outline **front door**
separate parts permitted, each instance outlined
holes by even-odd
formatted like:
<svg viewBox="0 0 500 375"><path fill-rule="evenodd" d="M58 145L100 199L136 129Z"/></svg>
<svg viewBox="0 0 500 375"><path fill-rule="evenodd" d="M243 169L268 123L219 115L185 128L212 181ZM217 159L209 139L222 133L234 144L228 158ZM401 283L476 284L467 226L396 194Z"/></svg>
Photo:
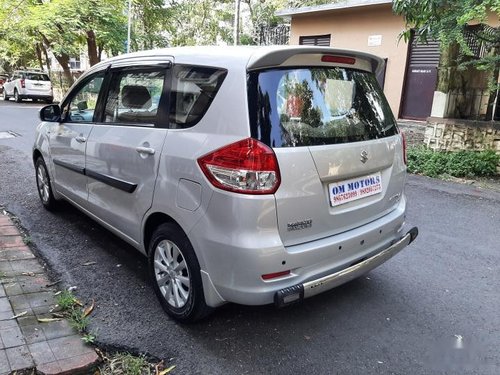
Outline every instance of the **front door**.
<svg viewBox="0 0 500 375"><path fill-rule="evenodd" d="M437 70L440 58L439 43L431 40L427 43L422 43L412 36L412 41L409 48L409 58L404 87L400 117L407 119L424 120L431 115L434 93L437 82Z"/></svg>
<svg viewBox="0 0 500 375"><path fill-rule="evenodd" d="M68 198L81 205L87 200L87 178L85 174L85 154L87 143L93 127L95 109L105 73L98 73L91 76L81 84L71 96L62 104L63 114L62 122L52 127L50 134L51 155L54 166L54 181L56 190Z"/></svg>
<svg viewBox="0 0 500 375"><path fill-rule="evenodd" d="M122 69L112 72L109 88L109 93L104 108L102 122L95 125L87 143L86 158L86 173L88 177L89 205L90 211L134 242L140 241L141 224L143 216L151 206L162 147L168 130L159 126L158 110L168 68L162 66L157 68L137 69Z"/></svg>

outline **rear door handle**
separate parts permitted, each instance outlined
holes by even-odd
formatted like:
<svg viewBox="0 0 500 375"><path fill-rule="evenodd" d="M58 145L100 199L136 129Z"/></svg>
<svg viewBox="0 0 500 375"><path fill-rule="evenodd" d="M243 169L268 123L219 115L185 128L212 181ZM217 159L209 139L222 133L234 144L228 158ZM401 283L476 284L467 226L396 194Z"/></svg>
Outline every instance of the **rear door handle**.
<svg viewBox="0 0 500 375"><path fill-rule="evenodd" d="M136 147L136 151L140 154L144 154L153 155L155 154L155 150L153 148L138 146L140 147Z"/></svg>
<svg viewBox="0 0 500 375"><path fill-rule="evenodd" d="M79 143L84 143L86 142L86 138L82 136L78 136L74 139Z"/></svg>

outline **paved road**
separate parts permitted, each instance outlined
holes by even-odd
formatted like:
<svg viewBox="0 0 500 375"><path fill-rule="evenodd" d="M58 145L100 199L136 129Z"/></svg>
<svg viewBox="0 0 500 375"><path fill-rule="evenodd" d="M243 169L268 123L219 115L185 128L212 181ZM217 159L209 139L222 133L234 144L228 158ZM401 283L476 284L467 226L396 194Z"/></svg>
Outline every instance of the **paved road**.
<svg viewBox="0 0 500 375"><path fill-rule="evenodd" d="M78 286L77 294L84 300L96 299L97 308L92 315L92 328L98 330L99 344L147 353L174 363L178 374L405 374L500 374L500 247L499 243L500 193L410 175L407 188L409 201L408 222L418 225L421 233L416 242L395 258L362 278L288 309L278 310L272 307L249 307L228 305L218 310L208 321L190 326L181 326L171 321L162 311L147 280L145 260L132 248L68 205L56 215L45 211L38 202L29 152L36 122L36 109L31 105L0 102L0 131L13 130L23 136L12 139L0 139L0 204L18 216L56 277L61 278L66 286ZM83 266L88 261L97 261L95 265Z"/></svg>

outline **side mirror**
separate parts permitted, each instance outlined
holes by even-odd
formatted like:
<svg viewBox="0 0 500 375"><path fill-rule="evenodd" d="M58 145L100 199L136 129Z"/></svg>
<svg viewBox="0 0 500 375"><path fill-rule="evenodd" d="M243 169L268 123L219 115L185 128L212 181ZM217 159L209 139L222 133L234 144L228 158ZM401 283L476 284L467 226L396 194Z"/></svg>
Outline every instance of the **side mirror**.
<svg viewBox="0 0 500 375"><path fill-rule="evenodd" d="M39 116L41 121L50 122L58 122L60 119L61 115L61 111L59 106L55 104L53 104L42 107L39 112Z"/></svg>

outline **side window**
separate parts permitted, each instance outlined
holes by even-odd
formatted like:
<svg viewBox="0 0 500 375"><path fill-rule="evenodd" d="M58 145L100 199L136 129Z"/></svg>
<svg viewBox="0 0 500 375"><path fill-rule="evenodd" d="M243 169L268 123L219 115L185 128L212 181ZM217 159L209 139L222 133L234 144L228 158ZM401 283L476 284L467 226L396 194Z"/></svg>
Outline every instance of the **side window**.
<svg viewBox="0 0 500 375"><path fill-rule="evenodd" d="M77 90L66 105L64 109L65 117L66 122L93 122L94 114L99 94L104 78L104 73L98 73Z"/></svg>
<svg viewBox="0 0 500 375"><path fill-rule="evenodd" d="M109 94L106 102L105 111L105 122L128 124L147 125L152 126L156 123L158 106L163 89L165 76L165 68L152 70L125 70L114 73L110 85Z"/></svg>
<svg viewBox="0 0 500 375"><path fill-rule="evenodd" d="M172 85L172 91L170 101L170 112L169 116L170 128L185 128L193 126L200 120L208 109L211 103L215 97L226 75L227 71L222 69L194 66L184 66L180 65L174 67Z"/></svg>

